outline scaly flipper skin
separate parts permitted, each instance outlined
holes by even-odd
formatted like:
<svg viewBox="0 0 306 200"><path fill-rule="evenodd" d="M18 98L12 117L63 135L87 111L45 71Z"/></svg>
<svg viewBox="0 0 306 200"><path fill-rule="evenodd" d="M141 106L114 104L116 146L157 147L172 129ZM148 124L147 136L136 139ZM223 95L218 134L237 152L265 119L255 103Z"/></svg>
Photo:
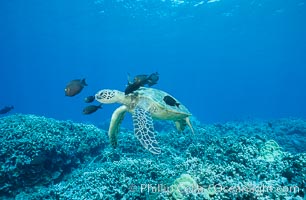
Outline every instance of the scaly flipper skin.
<svg viewBox="0 0 306 200"><path fill-rule="evenodd" d="M120 127L121 123L124 118L125 114L127 110L127 106L123 105L122 105L113 112L111 120L109 129L108 134L110 141L111 145L114 147L118 146L117 145L117 136L120 129Z"/></svg>
<svg viewBox="0 0 306 200"><path fill-rule="evenodd" d="M143 108L139 106L137 106L134 111L133 115L132 115L134 127L134 133L136 137L144 147L152 153L155 154L159 154L161 153L161 149L159 148L157 140L156 141L155 136L153 124L153 120L150 113Z"/></svg>

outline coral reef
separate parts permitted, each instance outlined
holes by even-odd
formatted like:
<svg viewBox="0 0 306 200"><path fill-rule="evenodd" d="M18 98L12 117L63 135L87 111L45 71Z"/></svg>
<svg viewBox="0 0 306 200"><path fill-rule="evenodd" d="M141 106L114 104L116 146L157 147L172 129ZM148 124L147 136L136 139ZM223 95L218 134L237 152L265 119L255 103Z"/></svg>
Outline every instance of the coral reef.
<svg viewBox="0 0 306 200"><path fill-rule="evenodd" d="M48 120L49 128L43 128L43 134L52 127L56 130L62 123L66 138L61 134L60 152L73 152L78 161L70 171L63 170L63 162L53 163L54 169L47 172L61 171L61 178L47 182L43 185L34 183L31 187L20 188L14 197L16 199L150 199L287 199L305 199L306 161L306 155L303 150L306 139L306 120L288 119L269 121L233 122L205 125L192 119L197 133L193 135L188 130L179 134L172 129L162 128L162 122L159 122L160 130L156 137L163 152L159 155L153 155L143 149L133 134L132 130L121 129L119 136L118 147L113 150L109 144L104 131L99 131L92 126L73 124L75 131L69 132L72 122L63 122L31 116L42 121ZM12 143L28 137L29 142L33 142L28 133L16 139L6 136L6 143ZM8 161L20 149L15 146L0 157L5 156ZM79 153L77 153L81 142L91 146ZM50 141L57 143L55 139L49 139L49 142L44 142L39 148L49 147ZM9 118L5 118L1 126L9 126ZM90 152L99 146L103 146L93 156ZM80 143L73 142L75 137L82 137ZM1 185L7 184L9 179L2 179ZM174 186L181 183L180 187L176 191ZM11 170L5 173L12 175L15 171ZM64 155L70 158L66 153L60 154L56 157ZM5 143L3 135L0 143ZM167 122L164 127L171 127ZM38 172L42 177L45 172ZM19 130L15 126L12 131ZM1 152L9 147L1 148ZM36 177L35 180L43 181ZM24 119L24 116L17 116ZM56 135L54 131L51 135Z"/></svg>
<svg viewBox="0 0 306 200"><path fill-rule="evenodd" d="M269 162L272 162L276 160L280 160L282 158L283 152L282 152L280 147L274 140L270 140L266 142L265 143L260 149L260 154L261 154L260 158L265 160Z"/></svg>
<svg viewBox="0 0 306 200"><path fill-rule="evenodd" d="M70 121L59 121L52 119L30 115L15 114L0 119L0 142L1 146L0 151L0 195L10 195L14 196L21 188L27 187L59 181L64 174L84 161L86 157L94 153L94 151L106 145L106 133L98 129L91 125L76 124Z"/></svg>
<svg viewBox="0 0 306 200"><path fill-rule="evenodd" d="M182 174L180 177L175 180L173 185L169 188L171 188L171 192L170 190L172 197L176 200L186 200L192 198L193 192L195 190L198 188L198 185L196 181L188 174Z"/></svg>

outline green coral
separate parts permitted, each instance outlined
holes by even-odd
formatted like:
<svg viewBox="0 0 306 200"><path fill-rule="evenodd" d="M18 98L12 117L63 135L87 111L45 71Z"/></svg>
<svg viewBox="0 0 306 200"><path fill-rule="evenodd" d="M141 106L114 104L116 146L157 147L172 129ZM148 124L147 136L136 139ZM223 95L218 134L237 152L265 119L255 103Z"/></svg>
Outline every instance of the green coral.
<svg viewBox="0 0 306 200"><path fill-rule="evenodd" d="M265 160L265 161L269 162L273 162L282 158L283 154L283 151L282 153L281 148L276 141L272 140L268 140L261 148L260 151L260 155L259 159Z"/></svg>

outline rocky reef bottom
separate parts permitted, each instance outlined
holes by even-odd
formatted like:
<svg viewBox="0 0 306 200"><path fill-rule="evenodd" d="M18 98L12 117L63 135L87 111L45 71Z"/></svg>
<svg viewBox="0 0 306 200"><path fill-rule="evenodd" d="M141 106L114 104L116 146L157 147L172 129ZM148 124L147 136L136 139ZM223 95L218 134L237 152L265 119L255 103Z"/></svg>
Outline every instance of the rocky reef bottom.
<svg viewBox="0 0 306 200"><path fill-rule="evenodd" d="M61 121L33 115L25 115L18 114L0 118L0 199L7 199L144 199L255 199L306 199L305 189L306 179L306 120L300 119L285 119L266 121L229 122L222 124L202 124L196 120L191 120L197 133L193 134L188 130L182 133L178 133L171 122L165 121L155 121L155 127L158 141L163 153L154 155L144 149L134 136L133 131L122 128L119 135L118 147L114 150L109 144L106 130L101 129L89 124L79 124L68 121Z"/></svg>

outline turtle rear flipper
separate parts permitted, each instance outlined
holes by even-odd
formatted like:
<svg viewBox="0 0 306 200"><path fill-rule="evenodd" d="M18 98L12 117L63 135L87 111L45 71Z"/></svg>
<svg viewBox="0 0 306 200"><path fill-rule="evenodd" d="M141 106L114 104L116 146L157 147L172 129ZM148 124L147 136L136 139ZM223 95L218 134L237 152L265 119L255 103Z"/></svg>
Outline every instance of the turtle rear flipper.
<svg viewBox="0 0 306 200"><path fill-rule="evenodd" d="M155 154L159 154L161 153L161 149L159 148L157 140L156 141L155 136L153 124L153 120L149 111L145 110L146 109L139 107L141 106L137 106L134 111L133 116L132 114L134 129L134 133L136 137L144 147L152 153Z"/></svg>
<svg viewBox="0 0 306 200"><path fill-rule="evenodd" d="M182 119L175 121L175 123L177 130L181 132L181 130L182 132L185 128L187 124L190 128L192 133L194 134L194 130L191 124L189 117L188 117L184 119Z"/></svg>
<svg viewBox="0 0 306 200"><path fill-rule="evenodd" d="M112 116L109 128L108 134L110 142L113 147L116 147L117 145L117 136L119 132L121 123L124 118L125 114L127 110L127 107L124 105L123 105L116 109L112 115Z"/></svg>

